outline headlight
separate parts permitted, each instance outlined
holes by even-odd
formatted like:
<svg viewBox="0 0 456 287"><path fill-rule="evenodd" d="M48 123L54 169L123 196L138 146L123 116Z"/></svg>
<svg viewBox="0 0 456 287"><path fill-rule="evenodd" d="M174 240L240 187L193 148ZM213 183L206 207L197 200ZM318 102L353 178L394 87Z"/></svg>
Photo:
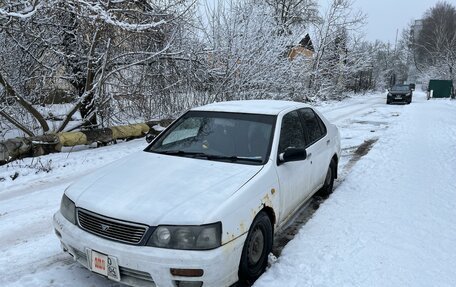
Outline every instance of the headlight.
<svg viewBox="0 0 456 287"><path fill-rule="evenodd" d="M212 224L197 226L158 226L149 239L147 244L148 246L172 249L195 250L207 250L216 248L221 245L221 236L222 230L221 223L220 222Z"/></svg>
<svg viewBox="0 0 456 287"><path fill-rule="evenodd" d="M387 96L392 96L392 94L390 93L388 93Z"/></svg>
<svg viewBox="0 0 456 287"><path fill-rule="evenodd" d="M76 224L75 207L75 206L74 202L69 199L65 194L63 194L61 202L60 211L63 216L69 221L74 224Z"/></svg>
<svg viewBox="0 0 456 287"><path fill-rule="evenodd" d="M406 96L410 96L411 94L412 93L407 93Z"/></svg>

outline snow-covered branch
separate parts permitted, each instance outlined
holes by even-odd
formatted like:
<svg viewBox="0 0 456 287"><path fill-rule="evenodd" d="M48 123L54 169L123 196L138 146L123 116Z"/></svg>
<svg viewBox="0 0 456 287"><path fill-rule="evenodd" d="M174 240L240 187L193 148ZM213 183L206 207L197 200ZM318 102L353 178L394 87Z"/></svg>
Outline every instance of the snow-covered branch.
<svg viewBox="0 0 456 287"><path fill-rule="evenodd" d="M7 8L6 8L0 4L0 19L3 18L7 18L11 17L15 18L26 19L31 17L35 15L36 12L44 6L44 2L48 0L32 0L30 1L22 1L15 3L9 3L11 5L5 5L6 3L4 5L7 7L19 7L21 8L14 10L16 11L12 11Z"/></svg>

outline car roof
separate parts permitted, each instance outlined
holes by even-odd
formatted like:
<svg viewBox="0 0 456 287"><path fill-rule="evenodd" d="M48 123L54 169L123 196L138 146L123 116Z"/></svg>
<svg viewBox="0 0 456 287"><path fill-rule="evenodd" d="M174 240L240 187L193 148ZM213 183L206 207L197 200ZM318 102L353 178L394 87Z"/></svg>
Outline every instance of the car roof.
<svg viewBox="0 0 456 287"><path fill-rule="evenodd" d="M237 101L233 101L219 102L214 103L191 109L193 111L208 111L231 112L242 113L257 114L261 114L276 115L283 111L291 108L295 108L310 107L309 105L302 103L290 101L276 100L241 100Z"/></svg>

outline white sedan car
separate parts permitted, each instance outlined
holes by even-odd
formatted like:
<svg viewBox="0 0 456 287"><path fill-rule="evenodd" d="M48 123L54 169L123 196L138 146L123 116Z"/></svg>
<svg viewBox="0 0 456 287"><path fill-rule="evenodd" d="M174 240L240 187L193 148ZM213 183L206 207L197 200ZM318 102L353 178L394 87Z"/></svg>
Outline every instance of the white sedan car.
<svg viewBox="0 0 456 287"><path fill-rule="evenodd" d="M305 104L285 101L253 100L215 103L192 109L184 114L165 130L143 151L119 160L81 179L65 190L60 209L53 217L54 227L63 249L90 270L125 284L135 286L183 287L206 286L229 286L238 281L253 282L265 269L275 234L314 193L330 194L336 177L340 151L340 137L337 127L329 122L316 110Z"/></svg>

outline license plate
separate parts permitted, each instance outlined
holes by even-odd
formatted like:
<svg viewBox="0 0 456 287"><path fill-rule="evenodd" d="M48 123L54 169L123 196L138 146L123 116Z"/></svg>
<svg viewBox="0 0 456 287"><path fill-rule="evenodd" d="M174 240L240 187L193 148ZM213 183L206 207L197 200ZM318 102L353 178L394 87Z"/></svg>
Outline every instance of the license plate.
<svg viewBox="0 0 456 287"><path fill-rule="evenodd" d="M115 257L99 253L93 250L89 250L88 253L90 254L91 262L91 269L92 271L105 276L113 280L120 281L119 267L117 261Z"/></svg>
<svg viewBox="0 0 456 287"><path fill-rule="evenodd" d="M400 96L396 96L395 99L402 99L402 97Z"/></svg>

